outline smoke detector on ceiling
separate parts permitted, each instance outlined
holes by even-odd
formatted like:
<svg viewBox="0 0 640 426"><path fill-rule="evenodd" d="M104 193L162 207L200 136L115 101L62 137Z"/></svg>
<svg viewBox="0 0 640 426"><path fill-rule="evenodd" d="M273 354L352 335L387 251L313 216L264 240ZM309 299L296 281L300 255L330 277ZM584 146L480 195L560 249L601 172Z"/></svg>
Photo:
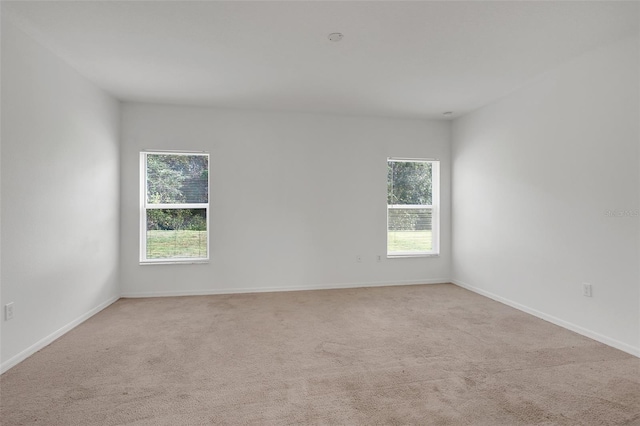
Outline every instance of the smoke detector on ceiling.
<svg viewBox="0 0 640 426"><path fill-rule="evenodd" d="M333 42L338 42L342 40L344 36L342 33L336 32L328 35L328 39Z"/></svg>

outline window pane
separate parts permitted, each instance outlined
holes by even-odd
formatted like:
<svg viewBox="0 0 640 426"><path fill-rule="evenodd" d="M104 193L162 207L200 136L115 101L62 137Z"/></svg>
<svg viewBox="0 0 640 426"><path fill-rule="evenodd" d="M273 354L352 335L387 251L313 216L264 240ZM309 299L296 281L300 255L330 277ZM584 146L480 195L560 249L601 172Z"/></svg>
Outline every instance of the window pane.
<svg viewBox="0 0 640 426"><path fill-rule="evenodd" d="M388 161L388 204L432 205L432 166L431 162L400 161Z"/></svg>
<svg viewBox="0 0 640 426"><path fill-rule="evenodd" d="M203 155L147 154L147 202L153 204L208 203L208 155Z"/></svg>
<svg viewBox="0 0 640 426"><path fill-rule="evenodd" d="M433 247L432 242L432 210L422 208L416 209L388 208L388 230L387 249L389 253L396 252L427 252L432 251Z"/></svg>
<svg viewBox="0 0 640 426"><path fill-rule="evenodd" d="M207 258L207 250L206 209L147 209L146 252L147 259L197 258Z"/></svg>

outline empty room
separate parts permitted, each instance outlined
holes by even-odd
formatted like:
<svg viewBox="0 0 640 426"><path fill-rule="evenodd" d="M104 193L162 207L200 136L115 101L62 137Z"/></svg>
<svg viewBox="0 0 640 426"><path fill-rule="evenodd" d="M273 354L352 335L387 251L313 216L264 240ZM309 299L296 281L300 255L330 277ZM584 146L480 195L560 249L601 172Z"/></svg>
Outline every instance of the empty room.
<svg viewBox="0 0 640 426"><path fill-rule="evenodd" d="M1 1L0 80L0 424L8 425L640 425L640 1Z"/></svg>

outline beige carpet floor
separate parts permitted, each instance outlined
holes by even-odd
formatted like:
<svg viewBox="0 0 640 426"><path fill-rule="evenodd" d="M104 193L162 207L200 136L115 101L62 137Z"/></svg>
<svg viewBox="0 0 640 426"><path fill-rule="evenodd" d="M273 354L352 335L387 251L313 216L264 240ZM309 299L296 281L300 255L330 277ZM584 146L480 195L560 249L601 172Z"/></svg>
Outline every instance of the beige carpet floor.
<svg viewBox="0 0 640 426"><path fill-rule="evenodd" d="M275 293L142 299L122 299L1 376L0 415L2 425L282 425L303 424L358 425L640 425L640 359L604 345L455 286L454 284Z"/></svg>

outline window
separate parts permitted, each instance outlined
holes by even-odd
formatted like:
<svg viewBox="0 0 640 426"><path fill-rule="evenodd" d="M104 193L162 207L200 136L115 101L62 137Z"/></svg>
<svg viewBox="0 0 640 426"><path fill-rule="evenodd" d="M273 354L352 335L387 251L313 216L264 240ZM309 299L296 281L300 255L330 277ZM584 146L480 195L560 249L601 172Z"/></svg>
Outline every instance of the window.
<svg viewBox="0 0 640 426"><path fill-rule="evenodd" d="M439 235L439 161L428 159L405 159L389 158L387 162L388 177L387 182L387 257L427 256L439 254L439 249L438 239Z"/></svg>
<svg viewBox="0 0 640 426"><path fill-rule="evenodd" d="M209 240L208 236L209 222L209 155L205 153L171 152L141 152L141 243L140 262L145 264L158 263L191 263L209 260Z"/></svg>

